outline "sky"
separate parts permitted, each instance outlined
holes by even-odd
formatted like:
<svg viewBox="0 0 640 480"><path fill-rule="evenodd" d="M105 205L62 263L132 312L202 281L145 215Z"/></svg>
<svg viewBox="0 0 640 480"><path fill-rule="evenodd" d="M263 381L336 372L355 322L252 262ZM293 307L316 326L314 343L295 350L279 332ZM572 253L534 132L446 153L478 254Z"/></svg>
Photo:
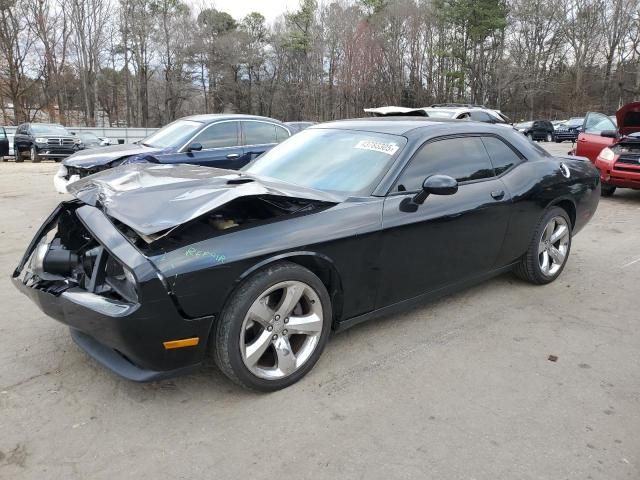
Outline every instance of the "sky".
<svg viewBox="0 0 640 480"><path fill-rule="evenodd" d="M244 16L253 11L261 12L265 17L268 24L272 24L274 20L282 14L288 11L292 11L296 10L301 0L200 0L204 5L208 6L212 4L217 10L224 11L228 13L237 20L241 20ZM198 0L194 3L199 3Z"/></svg>

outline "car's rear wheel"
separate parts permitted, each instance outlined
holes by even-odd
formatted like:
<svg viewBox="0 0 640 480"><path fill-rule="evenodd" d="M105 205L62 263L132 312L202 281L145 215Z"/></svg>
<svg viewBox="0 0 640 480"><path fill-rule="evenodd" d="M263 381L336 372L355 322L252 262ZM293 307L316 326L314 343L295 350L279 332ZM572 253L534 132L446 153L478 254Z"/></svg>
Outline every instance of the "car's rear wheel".
<svg viewBox="0 0 640 480"><path fill-rule="evenodd" d="M316 275L297 264L283 262L268 267L258 272L245 281L230 298L218 321L212 345L214 359L221 370L233 381L247 388L263 391L275 391L295 383L310 371L320 356L329 336L332 318L329 295L324 285Z"/></svg>
<svg viewBox="0 0 640 480"><path fill-rule="evenodd" d="M616 190L616 187L612 185L602 183L601 188L601 196L608 197L613 195Z"/></svg>
<svg viewBox="0 0 640 480"><path fill-rule="evenodd" d="M41 160L41 158L36 149L35 145L32 145L30 149L30 159L32 163L39 163Z"/></svg>
<svg viewBox="0 0 640 480"><path fill-rule="evenodd" d="M566 211L558 207L553 207L543 216L539 223L526 253L514 270L517 276L534 284L546 284L552 282L560 275L566 264L570 251L572 239L571 222Z"/></svg>

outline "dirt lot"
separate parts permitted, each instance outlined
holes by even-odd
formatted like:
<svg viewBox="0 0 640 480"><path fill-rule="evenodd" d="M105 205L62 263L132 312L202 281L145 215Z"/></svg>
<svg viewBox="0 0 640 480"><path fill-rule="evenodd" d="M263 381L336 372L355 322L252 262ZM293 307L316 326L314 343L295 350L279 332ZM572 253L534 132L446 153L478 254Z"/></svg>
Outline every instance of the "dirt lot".
<svg viewBox="0 0 640 480"><path fill-rule="evenodd" d="M271 395L252 394L235 387L210 365L190 376L152 384L137 384L119 379L93 362L73 344L65 327L45 316L10 284L8 276L40 222L64 196L54 193L51 179L56 164L0 163L0 479L214 478L219 479L329 478L504 479L640 479L640 316L637 297L640 284L640 192L620 191L611 199L603 199L594 220L575 239L569 263L557 283L535 288L506 275L464 292L408 312L374 321L333 337L316 368L300 384ZM564 153L570 144L550 147Z"/></svg>

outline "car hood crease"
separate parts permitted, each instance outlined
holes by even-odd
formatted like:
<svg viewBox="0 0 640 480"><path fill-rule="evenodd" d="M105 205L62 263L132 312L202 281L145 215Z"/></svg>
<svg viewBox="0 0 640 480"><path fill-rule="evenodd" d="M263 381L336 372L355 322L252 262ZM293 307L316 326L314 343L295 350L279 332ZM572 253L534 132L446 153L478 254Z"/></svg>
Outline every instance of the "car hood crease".
<svg viewBox="0 0 640 480"><path fill-rule="evenodd" d="M336 195L271 179L240 173L235 171L182 164L176 165L130 164L88 176L69 185L68 191L82 202L102 209L104 213L128 226L142 236L149 236L178 226L216 209L240 197L267 195L310 200L336 204L345 199Z"/></svg>

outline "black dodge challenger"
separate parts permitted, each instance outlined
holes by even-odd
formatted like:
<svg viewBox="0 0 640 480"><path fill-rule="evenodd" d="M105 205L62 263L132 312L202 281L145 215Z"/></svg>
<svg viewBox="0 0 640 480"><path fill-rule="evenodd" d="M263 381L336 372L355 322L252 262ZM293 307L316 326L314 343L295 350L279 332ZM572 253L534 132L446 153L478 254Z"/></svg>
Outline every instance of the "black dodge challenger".
<svg viewBox="0 0 640 480"><path fill-rule="evenodd" d="M128 165L84 178L69 187L76 199L61 203L40 228L12 276L16 285L50 316L70 326L75 342L97 361L130 380L149 381L189 371L211 354L222 371L238 384L267 392L285 387L301 379L316 363L332 330L343 329L383 313L437 297L510 270L533 284L547 284L559 276L567 262L573 236L593 217L600 195L599 174L588 160L577 157L554 157L515 131L480 123L401 118L384 118L323 123L295 135L238 172L187 165Z"/></svg>

